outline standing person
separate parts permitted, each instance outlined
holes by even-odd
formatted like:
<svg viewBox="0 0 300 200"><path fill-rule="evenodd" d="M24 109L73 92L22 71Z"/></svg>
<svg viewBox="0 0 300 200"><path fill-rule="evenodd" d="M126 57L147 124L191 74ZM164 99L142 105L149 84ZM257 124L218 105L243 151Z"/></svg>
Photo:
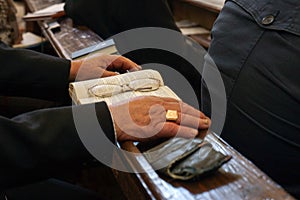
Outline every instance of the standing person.
<svg viewBox="0 0 300 200"><path fill-rule="evenodd" d="M81 24L89 27L100 36L105 39L121 32L136 28L147 27L158 27L167 28L172 30L179 31L179 29L176 25L167 1L165 0L145 0L141 1L131 0L92 0L88 1L80 0L66 0L65 9L67 15L73 19L76 24Z"/></svg>
<svg viewBox="0 0 300 200"><path fill-rule="evenodd" d="M300 197L300 175L299 171L300 161L300 109L300 16L300 0L231 0L226 2L212 29L212 42L209 50L209 54L221 73L224 82L227 95L227 110L225 126L220 136L240 152L251 160L295 197ZM203 109L205 113L209 115L210 99L205 87L203 93L204 102ZM213 69L209 60L204 69L204 73ZM211 89L218 95L218 90Z"/></svg>

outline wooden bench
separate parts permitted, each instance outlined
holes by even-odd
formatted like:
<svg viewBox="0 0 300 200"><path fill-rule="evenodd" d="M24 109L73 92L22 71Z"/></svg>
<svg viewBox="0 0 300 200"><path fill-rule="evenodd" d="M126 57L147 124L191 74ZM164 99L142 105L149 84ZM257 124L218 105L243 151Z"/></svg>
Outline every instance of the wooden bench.
<svg viewBox="0 0 300 200"><path fill-rule="evenodd" d="M178 200L189 199L201 199L212 200L221 199L219 200L228 199L240 200L249 199L295 199L260 170L252 163L235 150L219 137L213 133L207 135L205 140L211 143L216 150L232 156L232 158L229 162L225 164L214 174L195 182L188 182L169 180L171 179L158 174L154 171L150 171L147 173L127 173L113 170L116 177L122 189L125 196L129 199L174 199ZM130 165L134 169L145 170L151 168L146 160L142 157L139 156L134 158L125 158L124 165ZM139 149L131 142L127 142L121 145L126 150L131 152L140 153Z"/></svg>
<svg viewBox="0 0 300 200"><path fill-rule="evenodd" d="M171 0L170 3L172 11L173 12L175 21L187 20L193 23L210 31L218 15L224 4L224 0ZM196 34L188 35L204 47L207 48L209 47L211 38L210 37L210 33L205 33L201 34Z"/></svg>

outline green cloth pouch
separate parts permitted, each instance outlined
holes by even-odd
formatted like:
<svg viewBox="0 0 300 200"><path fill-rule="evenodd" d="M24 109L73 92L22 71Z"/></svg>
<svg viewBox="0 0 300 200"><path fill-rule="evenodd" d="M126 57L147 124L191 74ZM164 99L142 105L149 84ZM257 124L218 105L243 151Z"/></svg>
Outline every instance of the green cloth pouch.
<svg viewBox="0 0 300 200"><path fill-rule="evenodd" d="M198 138L191 139L177 138L172 138L142 153L154 169L174 179L181 180L198 180L199 178L214 172L231 159L231 155L225 155L220 152L215 150L210 143L202 140Z"/></svg>

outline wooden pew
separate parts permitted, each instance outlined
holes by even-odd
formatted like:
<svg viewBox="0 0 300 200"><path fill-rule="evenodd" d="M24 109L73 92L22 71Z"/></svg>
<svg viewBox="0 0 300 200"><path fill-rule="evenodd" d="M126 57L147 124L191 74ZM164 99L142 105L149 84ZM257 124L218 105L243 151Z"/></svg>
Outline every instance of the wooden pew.
<svg viewBox="0 0 300 200"><path fill-rule="evenodd" d="M210 31L213 25L213 24L217 17L224 4L224 0L170 0L170 6L173 13L175 21L187 20L196 24ZM210 42L211 38L210 37L210 33L206 33L202 34L194 34L189 36L195 40L204 47L208 49Z"/></svg>
<svg viewBox="0 0 300 200"><path fill-rule="evenodd" d="M240 200L249 199L282 199L289 200L294 198L272 180L252 163L235 150L214 133L209 133L205 140L211 143L216 150L232 156L233 158L219 169L216 173L201 180L192 182L175 181L158 174L154 171L149 171L146 173L127 173L113 170L116 177L122 189L125 196L129 199L174 199L178 200L189 199L207 199L205 200L228 199ZM130 165L134 169L147 169L151 168L145 158L138 156L137 157L125 158L125 160L128 159L124 165ZM131 142L127 142L121 145L126 150L132 152L138 153L141 151Z"/></svg>

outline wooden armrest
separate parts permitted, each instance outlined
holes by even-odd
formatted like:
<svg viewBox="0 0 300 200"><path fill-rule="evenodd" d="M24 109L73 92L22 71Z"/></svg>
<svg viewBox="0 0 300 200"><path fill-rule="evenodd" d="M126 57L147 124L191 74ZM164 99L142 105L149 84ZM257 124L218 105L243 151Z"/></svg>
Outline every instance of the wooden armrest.
<svg viewBox="0 0 300 200"><path fill-rule="evenodd" d="M222 8L223 8L225 0L181 0L179 1L185 2L198 7L201 8L208 9L206 10L212 11L218 13L219 13Z"/></svg>
<svg viewBox="0 0 300 200"><path fill-rule="evenodd" d="M235 150L214 133L209 133L205 140L211 143L216 150L233 157L229 162L224 165L213 175L206 177L199 181L188 182L173 180L158 174L153 170L149 170L149 164L143 156L132 157L128 160L124 160L134 169L148 169L147 173L130 173L113 170L116 178L128 199L214 199L245 199L246 197L250 199L294 199L289 194L260 170L252 163ZM121 145L123 149L133 152L138 153L140 152L133 142L126 142Z"/></svg>

